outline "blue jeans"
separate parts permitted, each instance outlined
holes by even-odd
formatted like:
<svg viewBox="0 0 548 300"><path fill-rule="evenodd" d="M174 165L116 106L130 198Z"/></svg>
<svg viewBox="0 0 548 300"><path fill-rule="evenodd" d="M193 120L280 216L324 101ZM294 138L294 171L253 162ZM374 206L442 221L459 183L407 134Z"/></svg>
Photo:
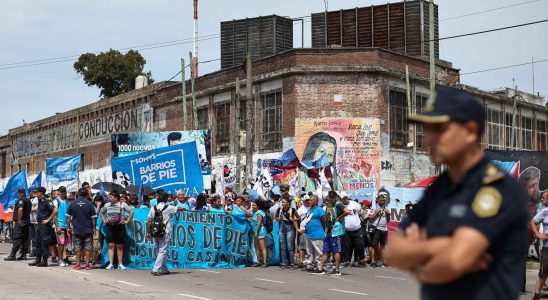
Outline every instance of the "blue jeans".
<svg viewBox="0 0 548 300"><path fill-rule="evenodd" d="M289 258L289 264L294 266L295 262L295 253L294 249L295 243L295 229L293 223L281 221L280 225L279 234L280 244L280 248L282 263L284 265L288 265L288 256Z"/></svg>

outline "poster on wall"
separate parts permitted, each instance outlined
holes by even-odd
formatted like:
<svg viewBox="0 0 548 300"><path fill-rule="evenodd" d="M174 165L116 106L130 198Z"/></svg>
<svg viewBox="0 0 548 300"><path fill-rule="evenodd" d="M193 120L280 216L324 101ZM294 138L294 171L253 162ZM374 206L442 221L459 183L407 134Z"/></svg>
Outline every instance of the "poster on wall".
<svg viewBox="0 0 548 300"><path fill-rule="evenodd" d="M65 186L68 191L77 191L79 184L79 174L81 159L80 154L66 157L48 158L46 161L46 184L48 189L56 189L61 186Z"/></svg>
<svg viewBox="0 0 548 300"><path fill-rule="evenodd" d="M319 159L323 154L327 155L329 163L335 167L338 178L342 186L337 186L336 189L343 189L347 191L358 190L369 190L369 193L373 192L380 183L381 156L380 123L379 119L375 118L343 119L328 118L314 119L303 118L296 120L295 131L295 151L302 161Z"/></svg>
<svg viewBox="0 0 548 300"><path fill-rule="evenodd" d="M211 150L210 152L211 139L209 130L192 130L188 131L144 132L139 132L123 134L114 134L111 136L112 158L121 157L159 148L176 145L186 142L194 141L196 142L200 165L203 175L211 175Z"/></svg>
<svg viewBox="0 0 548 300"><path fill-rule="evenodd" d="M160 189L175 195L177 191L182 190L188 195L195 196L204 191L204 187L196 147L195 141L172 146L160 148L139 153L132 155L114 158L111 161L113 182L121 185L125 188L132 185L137 186L143 185L150 187L155 190Z"/></svg>

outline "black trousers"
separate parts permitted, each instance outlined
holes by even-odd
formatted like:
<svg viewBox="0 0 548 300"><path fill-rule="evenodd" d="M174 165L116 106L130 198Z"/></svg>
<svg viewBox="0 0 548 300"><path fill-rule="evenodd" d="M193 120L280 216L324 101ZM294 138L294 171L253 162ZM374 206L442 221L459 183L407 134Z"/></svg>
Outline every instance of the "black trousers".
<svg viewBox="0 0 548 300"><path fill-rule="evenodd" d="M43 224L39 223L37 226L36 237L37 244L36 253L36 259L44 258L46 261L50 254L49 246L50 242L53 237L53 230L50 224Z"/></svg>
<svg viewBox="0 0 548 300"><path fill-rule="evenodd" d="M365 260L365 248L362 228L354 231L346 231L343 238L343 262L349 262L352 260L353 252L355 257L360 261Z"/></svg>
<svg viewBox="0 0 548 300"><path fill-rule="evenodd" d="M28 253L29 235L29 226L27 225L21 226L15 221L14 220L13 237L13 244L10 256L15 256L20 249L21 249L21 254L24 255Z"/></svg>

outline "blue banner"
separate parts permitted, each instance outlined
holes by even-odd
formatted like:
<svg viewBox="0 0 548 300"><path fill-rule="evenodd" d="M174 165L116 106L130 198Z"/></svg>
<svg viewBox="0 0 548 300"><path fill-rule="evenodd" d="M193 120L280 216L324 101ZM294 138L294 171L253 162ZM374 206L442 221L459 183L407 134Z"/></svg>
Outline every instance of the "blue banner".
<svg viewBox="0 0 548 300"><path fill-rule="evenodd" d="M17 191L18 189L23 188L27 191L28 196L28 189L26 177L26 170L21 170L10 178L4 189L0 194L0 202L3 206L6 211L9 206L14 205L18 198Z"/></svg>
<svg viewBox="0 0 548 300"><path fill-rule="evenodd" d="M49 189L55 189L61 186L65 186L68 191L76 191L78 188L78 184L79 172L81 160L80 154L71 156L54 158L48 158L46 161L46 184Z"/></svg>
<svg viewBox="0 0 548 300"><path fill-rule="evenodd" d="M42 170L40 170L34 181L32 183L29 189L32 190L36 190L38 187L42 186Z"/></svg>
<svg viewBox="0 0 548 300"><path fill-rule="evenodd" d="M187 195L196 195L203 192L204 188L199 160L195 141L181 144L147 151L132 155L116 158L112 158L111 163L113 178L113 182L121 185L125 187L132 185L138 186L143 185L148 186L155 190L162 189L175 195L178 190L184 190Z"/></svg>
<svg viewBox="0 0 548 300"><path fill-rule="evenodd" d="M228 215L224 213L190 212L185 212L176 213L169 222L173 222L168 249L168 257L167 264L169 269L200 268L238 268L250 265L256 261L256 253L253 241L253 232L244 215L237 213ZM126 225L126 237L124 248L123 264L129 269L152 269L156 259L155 246L153 240L146 240L146 227L148 219L149 208L134 208L134 216L131 222ZM278 232L279 225L275 222L272 234L267 235L266 243L268 252L269 264L279 264L279 246L278 242L279 237ZM102 265L108 264L108 247L106 241L103 245L102 258Z"/></svg>

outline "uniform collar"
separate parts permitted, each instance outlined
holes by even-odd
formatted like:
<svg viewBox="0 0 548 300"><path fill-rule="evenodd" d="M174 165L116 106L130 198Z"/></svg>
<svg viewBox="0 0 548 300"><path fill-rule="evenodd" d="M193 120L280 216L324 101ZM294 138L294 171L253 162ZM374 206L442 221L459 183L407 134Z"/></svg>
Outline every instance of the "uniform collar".
<svg viewBox="0 0 548 300"><path fill-rule="evenodd" d="M489 162L489 158L484 154L482 158L471 168L462 175L458 182L452 183L450 179L447 171L443 173L440 177L440 179L445 180L449 184L450 188L450 192L454 192L453 191L467 185L472 182L477 182L481 181L481 177L483 174L482 170L487 166Z"/></svg>

